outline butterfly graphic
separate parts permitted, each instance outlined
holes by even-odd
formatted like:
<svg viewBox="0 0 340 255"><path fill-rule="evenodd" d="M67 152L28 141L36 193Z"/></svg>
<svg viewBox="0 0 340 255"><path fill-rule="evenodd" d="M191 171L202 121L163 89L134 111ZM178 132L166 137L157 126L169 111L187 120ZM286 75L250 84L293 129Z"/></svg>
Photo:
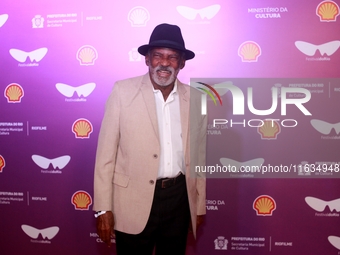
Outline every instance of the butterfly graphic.
<svg viewBox="0 0 340 255"><path fill-rule="evenodd" d="M27 225L22 225L21 227L24 232L29 236L34 239L38 238L39 234L41 234L44 240L46 238L50 240L56 236L59 231L59 227L55 226L43 229L37 229L31 226Z"/></svg>
<svg viewBox="0 0 340 255"><path fill-rule="evenodd" d="M336 52L340 46L340 42L338 39L337 41L333 41L326 43L318 45L315 45L307 42L301 41L297 41L295 42L295 46L303 53L308 56L314 56L316 52L316 50L319 50L321 55L327 54L328 57Z"/></svg>
<svg viewBox="0 0 340 255"><path fill-rule="evenodd" d="M315 210L319 212L321 212L325 210L326 206L330 206L329 207L331 211L335 210L338 212L340 212L340 198L338 199L333 200L329 201L325 201L317 198L311 197L306 197L305 200L308 205Z"/></svg>
<svg viewBox="0 0 340 255"><path fill-rule="evenodd" d="M71 86L66 84L61 83L57 83L56 86L57 90L62 94L67 97L72 97L74 93L76 91L79 98L82 94L82 96L86 97L91 94L94 89L95 89L96 85L95 83L89 83L76 87Z"/></svg>
<svg viewBox="0 0 340 255"><path fill-rule="evenodd" d="M24 63L26 60L28 56L30 60L32 63L35 59L36 62L39 62L46 54L48 50L47 48L41 48L30 52L26 52L18 49L10 49L9 51L11 56L16 60L22 63Z"/></svg>
<svg viewBox="0 0 340 255"><path fill-rule="evenodd" d="M253 169L254 167L257 169L259 169L264 162L264 159L262 158L258 158L243 162L241 162L228 158L220 158L220 163L224 166L234 166L238 169L240 169L242 167L250 167L250 169Z"/></svg>
<svg viewBox="0 0 340 255"><path fill-rule="evenodd" d="M328 236L328 241L336 248L340 250L340 237L334 236Z"/></svg>
<svg viewBox="0 0 340 255"><path fill-rule="evenodd" d="M330 133L333 128L338 136L340 132L340 121L339 123L331 124L321 120L313 119L311 121L311 125L319 132L325 135L331 134Z"/></svg>
<svg viewBox="0 0 340 255"><path fill-rule="evenodd" d="M0 27L2 27L6 22L9 16L7 15L9 14L4 14L0 15Z"/></svg>
<svg viewBox="0 0 340 255"><path fill-rule="evenodd" d="M32 160L40 167L44 169L48 169L48 168L51 163L53 167L55 170L58 166L58 169L63 169L69 162L71 158L71 157L67 155L52 159L49 159L42 156L36 155L32 155Z"/></svg>
<svg viewBox="0 0 340 255"><path fill-rule="evenodd" d="M182 6L177 6L177 11L184 17L190 20L194 20L196 17L198 13L202 19L207 18L207 19L211 19L217 14L221 7L217 4L200 9L195 9L190 7Z"/></svg>

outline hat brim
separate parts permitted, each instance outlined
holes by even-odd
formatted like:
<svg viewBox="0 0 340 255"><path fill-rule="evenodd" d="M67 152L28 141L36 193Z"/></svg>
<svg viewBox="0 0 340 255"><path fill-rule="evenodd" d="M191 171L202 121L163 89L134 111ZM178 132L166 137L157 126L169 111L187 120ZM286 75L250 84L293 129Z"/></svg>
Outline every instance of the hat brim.
<svg viewBox="0 0 340 255"><path fill-rule="evenodd" d="M170 42L164 42L163 40L163 42L147 44L148 45L143 45L138 48L138 52L142 55L145 56L148 52L150 48L160 47L163 48L169 48L173 49L178 50L185 53L185 59L188 60L192 59L195 57L195 53L189 50L177 45Z"/></svg>

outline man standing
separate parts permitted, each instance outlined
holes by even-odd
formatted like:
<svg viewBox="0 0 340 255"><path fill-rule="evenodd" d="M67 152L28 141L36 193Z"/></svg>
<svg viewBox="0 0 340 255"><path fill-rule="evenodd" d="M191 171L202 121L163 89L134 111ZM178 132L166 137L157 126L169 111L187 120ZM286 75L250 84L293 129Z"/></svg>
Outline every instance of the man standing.
<svg viewBox="0 0 340 255"><path fill-rule="evenodd" d="M194 58L195 54L191 51L186 49L180 28L176 25L160 24L152 32L149 43L138 48L139 53L145 56L145 62L150 71L142 76L116 82L107 103L98 141L94 180L94 208L96 212L98 236L110 247L112 236L116 236L117 255L152 254L154 247L157 255L167 254L176 255L185 254L187 234L190 225L195 237L197 226L202 222L205 211L205 177L191 170L194 165L205 165L206 117L200 114L200 92L181 83L177 78L180 69L184 68L186 60Z"/></svg>

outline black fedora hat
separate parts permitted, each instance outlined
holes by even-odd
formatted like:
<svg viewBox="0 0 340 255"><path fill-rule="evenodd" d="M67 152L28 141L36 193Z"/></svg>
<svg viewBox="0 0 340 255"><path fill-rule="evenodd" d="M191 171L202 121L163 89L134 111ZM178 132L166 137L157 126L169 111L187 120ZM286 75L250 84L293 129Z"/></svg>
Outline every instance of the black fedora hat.
<svg viewBox="0 0 340 255"><path fill-rule="evenodd" d="M185 59L188 60L194 58L195 54L191 51L186 49L185 45L180 28L176 25L164 24L156 25L150 37L149 44L143 45L138 48L138 52L144 56L147 54L149 49L153 47L162 47L169 48L181 51L185 53Z"/></svg>

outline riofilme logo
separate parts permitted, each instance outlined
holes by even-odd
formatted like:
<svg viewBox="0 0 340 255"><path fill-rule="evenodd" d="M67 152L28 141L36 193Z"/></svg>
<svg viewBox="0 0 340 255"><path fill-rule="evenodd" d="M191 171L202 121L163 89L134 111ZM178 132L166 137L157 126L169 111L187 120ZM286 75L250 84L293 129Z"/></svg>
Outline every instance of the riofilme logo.
<svg viewBox="0 0 340 255"><path fill-rule="evenodd" d="M74 206L76 211L77 210L89 210L89 207L92 203L92 199L90 195L85 191L81 190L79 190L72 195L71 202Z"/></svg>
<svg viewBox="0 0 340 255"><path fill-rule="evenodd" d="M3 156L1 154L0 157L0 172L1 174L3 170L6 164L5 165L5 160Z"/></svg>
<svg viewBox="0 0 340 255"><path fill-rule="evenodd" d="M5 88L4 95L7 99L7 102L10 103L20 103L21 101L21 99L24 95L24 91L22 87L19 84L15 83L11 83Z"/></svg>
<svg viewBox="0 0 340 255"><path fill-rule="evenodd" d="M259 45L256 42L252 41L246 41L241 44L238 49L238 54L241 58L242 62L257 62L259 57L261 54L261 49Z"/></svg>
<svg viewBox="0 0 340 255"><path fill-rule="evenodd" d="M267 195L261 195L254 200L253 204L253 208L256 212L257 216L272 216L273 211L276 209L276 204L275 200L271 197Z"/></svg>
<svg viewBox="0 0 340 255"><path fill-rule="evenodd" d="M323 1L317 6L316 11L316 15L320 17L320 21L323 22L334 22L339 14L339 7L336 2L330 1Z"/></svg>
<svg viewBox="0 0 340 255"><path fill-rule="evenodd" d="M85 46L80 47L77 52L76 57L79 60L80 64L80 65L84 65L86 66L90 65L94 65L95 61L98 57L98 54L96 50L93 46L87 45L83 45Z"/></svg>
<svg viewBox="0 0 340 255"><path fill-rule="evenodd" d="M34 239L36 239L41 235L43 239L47 239L50 240L54 238L57 234L59 231L59 227L56 226L50 227L43 229L38 229L34 227L27 225L21 225L22 230L30 237ZM41 241L40 243L52 243L48 241L45 242Z"/></svg>
<svg viewBox="0 0 340 255"><path fill-rule="evenodd" d="M262 123L260 123L264 125L258 127L257 130L261 137L261 139L266 139L268 140L277 139L278 134L282 131L278 122L274 120L262 120Z"/></svg>
<svg viewBox="0 0 340 255"><path fill-rule="evenodd" d="M75 135L75 138L85 139L90 137L90 135L93 131L93 127L91 123L91 122L86 119L84 119L80 118L82 119L78 119L73 123L72 127L72 131Z"/></svg>

